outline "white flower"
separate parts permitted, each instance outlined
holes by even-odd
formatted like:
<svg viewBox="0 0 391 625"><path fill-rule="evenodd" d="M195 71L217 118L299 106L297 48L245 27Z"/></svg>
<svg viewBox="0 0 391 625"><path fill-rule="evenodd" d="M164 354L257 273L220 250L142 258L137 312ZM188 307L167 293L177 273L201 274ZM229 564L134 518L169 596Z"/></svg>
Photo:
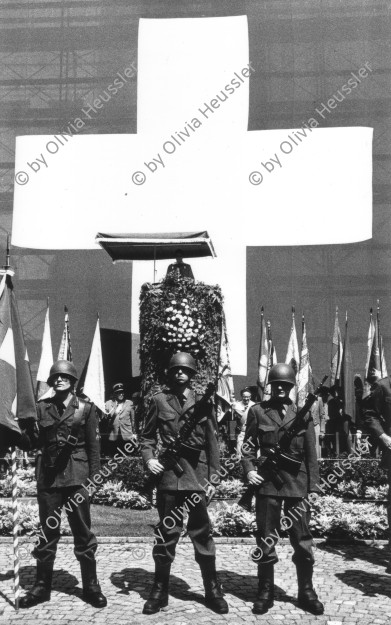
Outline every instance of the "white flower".
<svg viewBox="0 0 391 625"><path fill-rule="evenodd" d="M177 302L174 300L172 300L171 303L172 305L176 305Z"/></svg>

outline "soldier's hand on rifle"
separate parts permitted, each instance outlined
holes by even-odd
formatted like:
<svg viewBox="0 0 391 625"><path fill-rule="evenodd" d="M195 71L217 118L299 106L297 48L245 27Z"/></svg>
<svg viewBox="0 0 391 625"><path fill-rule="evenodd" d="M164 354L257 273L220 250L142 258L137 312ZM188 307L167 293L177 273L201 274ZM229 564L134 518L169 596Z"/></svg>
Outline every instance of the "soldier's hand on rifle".
<svg viewBox="0 0 391 625"><path fill-rule="evenodd" d="M154 474L156 475L164 471L164 467L157 459L151 458L153 459L148 460L147 465L148 469Z"/></svg>
<svg viewBox="0 0 391 625"><path fill-rule="evenodd" d="M255 485L259 485L263 483L264 482L264 478L263 478L254 470L247 472L247 478L249 483Z"/></svg>

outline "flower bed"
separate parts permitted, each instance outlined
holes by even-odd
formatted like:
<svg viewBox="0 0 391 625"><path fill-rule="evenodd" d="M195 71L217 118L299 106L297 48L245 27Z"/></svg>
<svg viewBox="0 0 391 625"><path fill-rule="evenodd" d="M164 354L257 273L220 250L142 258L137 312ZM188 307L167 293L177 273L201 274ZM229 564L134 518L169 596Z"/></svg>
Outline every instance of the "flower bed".
<svg viewBox="0 0 391 625"><path fill-rule="evenodd" d="M37 503L27 503L19 502L19 519L20 533L21 535L32 536L36 534L41 527L38 514L38 507ZM9 500L0 499L0 535L11 535L13 530L13 523L12 502ZM71 535L71 532L65 512L63 511L61 521L61 535Z"/></svg>
<svg viewBox="0 0 391 625"><path fill-rule="evenodd" d="M91 502L95 504L106 505L121 508L129 508L141 510L146 510L151 508L151 504L146 498L136 491L127 491L121 481L109 481L105 483L92 495Z"/></svg>
<svg viewBox="0 0 391 625"><path fill-rule="evenodd" d="M342 502L340 498L329 496L317 497L311 507L312 511L310 526L313 537L325 537L347 539L384 539L388 537L388 528L387 515L385 507L370 503L359 503L355 504ZM212 522L213 536L253 536L256 529L255 512L246 512L236 504L218 503L209 513ZM280 536L288 536L287 532L281 529Z"/></svg>
<svg viewBox="0 0 391 625"><path fill-rule="evenodd" d="M17 469L16 473L17 479L17 496L23 497L36 496L36 487L35 472L34 468L30 468L26 469ZM10 497L12 494L12 478L10 474L5 477L6 478L0 480L0 497Z"/></svg>

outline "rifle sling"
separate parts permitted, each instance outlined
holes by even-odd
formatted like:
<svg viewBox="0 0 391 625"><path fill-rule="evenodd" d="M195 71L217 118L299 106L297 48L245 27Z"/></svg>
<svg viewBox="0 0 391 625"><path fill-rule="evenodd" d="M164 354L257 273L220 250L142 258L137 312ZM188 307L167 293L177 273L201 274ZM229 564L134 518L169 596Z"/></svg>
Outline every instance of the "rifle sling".
<svg viewBox="0 0 391 625"><path fill-rule="evenodd" d="M311 417L307 418L306 417L312 406L317 396L314 396L315 398L304 412L305 405L296 417L289 429L285 431L280 441L279 445L283 450L288 450L292 441L298 433L302 429L307 427Z"/></svg>

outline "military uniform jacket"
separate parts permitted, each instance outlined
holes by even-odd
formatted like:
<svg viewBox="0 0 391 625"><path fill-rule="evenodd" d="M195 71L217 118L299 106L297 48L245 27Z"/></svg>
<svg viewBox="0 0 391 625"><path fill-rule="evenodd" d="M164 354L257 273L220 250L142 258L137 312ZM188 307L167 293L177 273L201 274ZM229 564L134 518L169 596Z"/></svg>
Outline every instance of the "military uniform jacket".
<svg viewBox="0 0 391 625"><path fill-rule="evenodd" d="M362 421L367 431L378 439L384 433L391 436L391 388L390 377L379 380L371 386L371 392L366 398L362 400ZM383 447L381 465L384 468L391 469L391 451Z"/></svg>
<svg viewBox="0 0 391 625"><path fill-rule="evenodd" d="M186 444L200 451L188 455L185 451L178 462L184 470L183 476L178 477L173 469L165 470L158 484L158 490L167 490L172 491L183 490L198 491L205 490L206 482L213 474L218 477L219 463L219 454L216 422L212 403L208 402L194 429L187 440ZM193 413L195 402L202 398L191 390L182 408L177 396L169 391L157 392L152 398L150 407L140 441L142 456L145 464L150 459L155 458L158 433L162 442L163 450L176 435L186 416Z"/></svg>
<svg viewBox="0 0 391 625"><path fill-rule="evenodd" d="M115 410L117 406L116 401L109 400L105 406L107 415L104 416L110 420L108 429L109 435L109 440L116 440L118 436L118 431L119 431L124 441L132 441L135 433L134 416L134 408L133 403L129 400L124 400L121 411L115 416Z"/></svg>
<svg viewBox="0 0 391 625"><path fill-rule="evenodd" d="M73 449L63 470L56 472L50 468L50 465L71 433L73 418L79 401L77 397L73 396L61 417L55 404L55 398L51 398L38 402L37 408L38 418L37 429L31 446L42 450L42 459L37 481L38 490L54 487L66 487L80 485L98 473L100 468L100 440L98 420L94 404L86 401L82 420L79 428L77 445Z"/></svg>
<svg viewBox="0 0 391 625"><path fill-rule="evenodd" d="M255 405L248 411L247 423L242 452L242 465L246 476L249 471L257 469L257 456L259 450L260 454L259 460L261 464L266 460L265 451L280 441L284 433L292 424L296 416L296 408L294 404L285 405L287 410L283 420L280 415L277 403L270 400ZM292 441L290 447L290 452L298 459L303 460L297 477L281 470L281 476L284 481L283 487L278 491L271 481L265 482L257 488L257 492L262 495L268 495L278 497L304 497L311 491L319 492L315 488L319 481L319 473L315 442L315 433L312 418L306 428L300 431Z"/></svg>

